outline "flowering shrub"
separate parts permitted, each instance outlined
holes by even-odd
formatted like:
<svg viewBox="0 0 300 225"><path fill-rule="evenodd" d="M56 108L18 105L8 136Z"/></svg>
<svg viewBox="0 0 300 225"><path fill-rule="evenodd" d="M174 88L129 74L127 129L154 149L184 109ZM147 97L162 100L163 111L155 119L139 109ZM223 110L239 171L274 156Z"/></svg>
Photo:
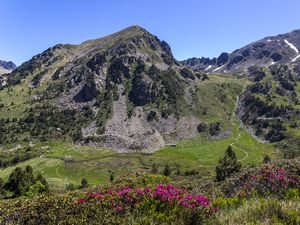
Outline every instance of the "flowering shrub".
<svg viewBox="0 0 300 225"><path fill-rule="evenodd" d="M246 196L258 194L259 195L264 195L273 194L279 197L283 197L287 192L289 190L293 188L300 189L300 184L299 175L293 171L289 168L284 168L280 166L273 164L268 164L263 166L257 174L250 176L250 179L244 185L239 194L239 196Z"/></svg>
<svg viewBox="0 0 300 225"><path fill-rule="evenodd" d="M167 205L172 205L183 206L187 208L195 208L199 207L203 208L210 205L210 201L205 197L201 195L194 195L187 193L186 189L177 188L171 184L163 185L165 184L158 184L154 189L148 188L150 187L134 188L127 187L120 189L113 189L111 188L107 191L94 191L87 193L86 197L77 201L78 204L89 204L87 203L99 204L103 207L114 207L118 212L123 211L128 208L134 208L141 205L146 201L151 200Z"/></svg>
<svg viewBox="0 0 300 225"><path fill-rule="evenodd" d="M110 209L114 210L118 214L123 214L137 210L140 212L150 213L152 217L163 214L167 217L185 216L186 219L200 221L209 217L217 210L212 207L210 201L205 196L199 195L193 195L187 192L186 189L178 188L171 184L159 184L153 188L147 187L137 187L133 188L129 187L117 188L110 188L106 190L95 190L87 193L85 197L77 200L75 204L82 205L95 205L101 208Z"/></svg>

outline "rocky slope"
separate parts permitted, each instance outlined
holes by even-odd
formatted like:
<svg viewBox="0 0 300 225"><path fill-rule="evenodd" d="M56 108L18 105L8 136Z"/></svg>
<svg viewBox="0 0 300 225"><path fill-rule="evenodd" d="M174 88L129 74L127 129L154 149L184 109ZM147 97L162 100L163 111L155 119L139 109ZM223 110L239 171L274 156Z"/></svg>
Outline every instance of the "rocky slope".
<svg viewBox="0 0 300 225"><path fill-rule="evenodd" d="M262 141L268 141L272 143L278 143L278 146L283 150L286 157L291 157L299 156L299 146L300 142L299 127L299 123L300 113L299 109L300 103L300 88L299 90L300 80L299 67L292 67L288 65L281 65L273 65L268 68L256 68L250 70L250 76L253 81L253 83L247 87L246 91L241 96L237 109L237 114L238 116L244 124L246 129Z"/></svg>
<svg viewBox="0 0 300 225"><path fill-rule="evenodd" d="M6 74L8 74L12 72L16 67L16 65L12 62L11 61L7 62L2 60L0 60L0 89L3 86L5 86L7 82L7 78Z"/></svg>
<svg viewBox="0 0 300 225"><path fill-rule="evenodd" d="M286 34L282 34L275 36L267 37L236 50L231 53L223 53L217 58L210 59L208 58L191 58L181 62L188 67L195 69L202 70L211 73L236 73L234 74L248 73L248 69L253 66L265 67L276 64L296 65L300 65L300 30L295 30L291 32Z"/></svg>
<svg viewBox="0 0 300 225"><path fill-rule="evenodd" d="M7 62L2 60L0 60L0 75L2 74L9 73L16 68L16 65L12 62L11 61Z"/></svg>
<svg viewBox="0 0 300 225"><path fill-rule="evenodd" d="M102 38L85 42L79 45L68 45L60 44L50 48L26 62L12 72L8 79L8 85L29 85L32 104L49 102L61 109L75 109L81 112L90 112L91 117L88 125L82 128L82 143L89 144L96 144L125 151L129 149L139 150L144 149L151 151L156 150L167 143L171 143L176 140L195 136L197 132L197 125L200 121L187 108L190 100L187 89L194 81L208 79L205 74L193 71L180 65L174 58L168 44L138 26L134 26Z"/></svg>

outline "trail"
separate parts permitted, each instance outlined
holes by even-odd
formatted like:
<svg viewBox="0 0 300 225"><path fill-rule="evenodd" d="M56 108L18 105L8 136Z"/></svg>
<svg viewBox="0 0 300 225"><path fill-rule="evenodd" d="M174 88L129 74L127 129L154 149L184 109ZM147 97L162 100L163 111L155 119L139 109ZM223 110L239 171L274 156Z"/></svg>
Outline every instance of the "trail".
<svg viewBox="0 0 300 225"><path fill-rule="evenodd" d="M238 107L240 96L244 92L246 88L246 84L245 83L241 92L237 97L233 114L234 115L234 119L238 124L239 122L239 126L237 130L237 135L233 142L229 145L232 146L238 143L240 138L241 138L241 132L243 129L244 128L243 125L242 121L239 120L236 114L237 109ZM248 157L248 153L245 149L241 148L240 149L244 152L245 156L241 159L237 161L243 161L247 159Z"/></svg>

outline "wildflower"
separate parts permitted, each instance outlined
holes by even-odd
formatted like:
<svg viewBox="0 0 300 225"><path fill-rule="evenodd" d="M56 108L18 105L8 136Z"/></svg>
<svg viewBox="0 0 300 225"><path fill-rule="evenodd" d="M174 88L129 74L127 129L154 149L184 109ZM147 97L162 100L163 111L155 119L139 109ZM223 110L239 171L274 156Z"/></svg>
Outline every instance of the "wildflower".
<svg viewBox="0 0 300 225"><path fill-rule="evenodd" d="M193 197L191 194L186 196L185 195L185 199L192 199Z"/></svg>
<svg viewBox="0 0 300 225"><path fill-rule="evenodd" d="M77 202L77 204L85 204L87 202L83 199L78 199Z"/></svg>

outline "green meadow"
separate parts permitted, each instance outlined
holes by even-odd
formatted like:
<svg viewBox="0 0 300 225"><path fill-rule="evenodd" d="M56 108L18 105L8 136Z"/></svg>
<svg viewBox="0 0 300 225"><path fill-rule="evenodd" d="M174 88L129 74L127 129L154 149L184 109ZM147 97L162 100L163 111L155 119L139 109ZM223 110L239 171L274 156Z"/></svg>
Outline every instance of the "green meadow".
<svg viewBox="0 0 300 225"><path fill-rule="evenodd" d="M210 140L206 137L200 135L192 140L181 141L174 147L169 146L151 154L137 153L118 153L112 150L105 149L87 146L77 146L63 141L59 142L45 143L36 147L42 148L46 146L48 147L40 157L18 164L18 166L23 167L27 165L31 165L36 173L40 173L45 176L53 189L60 189L64 188L66 184L71 183L78 185L83 177L87 178L90 184L102 184L108 182L111 172L116 176L124 175L140 171L146 171L150 172L152 164L155 163L159 166L159 170L162 171L165 165L169 164L173 173L179 170L183 173L187 171L194 170L198 172L200 177L214 175L214 169L219 159L223 154L227 146L234 142L233 146L239 159L243 165L251 165L260 163L266 154L274 158L278 157L275 153L273 145L269 144L262 144L245 132L241 130L241 135L237 142L235 141L238 136L238 128L236 128L232 135L222 140ZM15 166L0 170L0 177L6 180Z"/></svg>

